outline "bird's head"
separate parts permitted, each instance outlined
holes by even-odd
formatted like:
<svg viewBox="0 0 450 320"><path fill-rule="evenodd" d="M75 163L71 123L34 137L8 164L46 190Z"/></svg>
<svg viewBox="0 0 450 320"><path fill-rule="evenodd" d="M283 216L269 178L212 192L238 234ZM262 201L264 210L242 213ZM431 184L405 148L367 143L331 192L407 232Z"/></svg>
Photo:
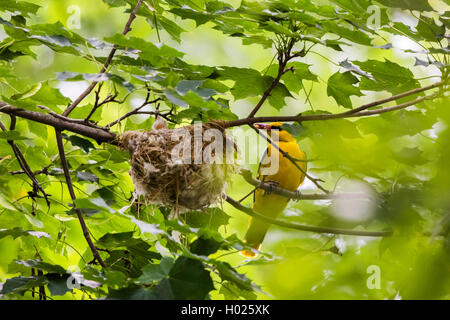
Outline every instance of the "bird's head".
<svg viewBox="0 0 450 320"><path fill-rule="evenodd" d="M284 124L280 122L272 122L274 123L266 124L258 123L254 125L257 129L262 130L266 130L269 135L273 134L277 134L278 136L278 140L281 141L295 141L295 139L289 131L288 129L289 129L288 125Z"/></svg>

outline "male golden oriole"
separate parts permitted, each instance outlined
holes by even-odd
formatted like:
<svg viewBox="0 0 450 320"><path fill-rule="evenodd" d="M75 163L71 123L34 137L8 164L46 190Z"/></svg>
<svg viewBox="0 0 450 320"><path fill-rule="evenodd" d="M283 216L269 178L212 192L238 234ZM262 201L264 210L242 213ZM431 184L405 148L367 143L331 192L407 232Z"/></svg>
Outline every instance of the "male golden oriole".
<svg viewBox="0 0 450 320"><path fill-rule="evenodd" d="M267 183L272 184L284 189L295 191L304 181L307 168L307 161L297 161L298 166L303 170L300 170L274 146L270 144L261 159L258 170L258 179ZM262 189L257 189L254 194L253 210L268 217L275 218L285 209L289 201L289 198L268 192ZM277 122L269 124L258 124L254 125L259 129L266 130L268 134L278 134L278 143L275 142L282 151L287 152L292 159L297 160L305 160L307 155L299 148L294 137L285 129L282 123ZM257 219L250 218L249 227L245 236L244 241L253 248L259 250L270 225L267 223ZM277 170L273 170L270 174L264 175L261 169L272 165L274 161L278 161ZM241 255L252 258L257 255L249 250L242 250ZM277 154L272 157L273 152Z"/></svg>

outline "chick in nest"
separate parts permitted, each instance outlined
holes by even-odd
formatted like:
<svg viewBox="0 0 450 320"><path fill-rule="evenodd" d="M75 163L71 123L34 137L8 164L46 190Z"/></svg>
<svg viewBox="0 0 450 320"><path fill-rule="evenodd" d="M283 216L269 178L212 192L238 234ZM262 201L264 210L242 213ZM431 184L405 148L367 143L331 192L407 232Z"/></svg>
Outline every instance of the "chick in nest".
<svg viewBox="0 0 450 320"><path fill-rule="evenodd" d="M224 193L227 183L232 175L236 170L234 163L235 155L235 145L232 139L226 135L225 130L220 121L214 121L203 124L196 124L173 129L169 129L166 121L162 117L157 117L151 131L129 131L122 134L119 145L130 152L131 158L131 165L130 174L135 186L135 194L143 197L147 203L168 206L172 207L178 213L205 208L218 202Z"/></svg>

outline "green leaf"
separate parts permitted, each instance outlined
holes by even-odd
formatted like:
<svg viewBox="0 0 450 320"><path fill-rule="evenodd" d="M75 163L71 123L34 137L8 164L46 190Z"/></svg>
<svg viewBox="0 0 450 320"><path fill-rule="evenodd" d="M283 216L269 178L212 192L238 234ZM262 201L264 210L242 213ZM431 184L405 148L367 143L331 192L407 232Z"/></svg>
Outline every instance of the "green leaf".
<svg viewBox="0 0 450 320"><path fill-rule="evenodd" d="M252 291L247 290L239 288L237 285L232 282L228 281L223 281L219 291L219 293L223 295L226 300L237 300L241 298L241 297L248 300L255 300L257 299L257 295Z"/></svg>
<svg viewBox="0 0 450 320"><path fill-rule="evenodd" d="M229 263L225 262L215 263L215 265L222 279L230 281L242 290L247 290L252 291L256 290L262 292L260 288L256 285L252 283L250 279L243 274L236 271Z"/></svg>
<svg viewBox="0 0 450 320"><path fill-rule="evenodd" d="M180 34L186 31L183 29L174 22L159 14L154 16L147 18L147 22L154 28L158 27L159 29L163 29L175 40L180 43L181 41ZM155 20L156 18L156 22L155 24Z"/></svg>
<svg viewBox="0 0 450 320"><path fill-rule="evenodd" d="M173 259L169 257L162 257L160 264L149 264L145 266L142 270L142 275L138 279L138 284L152 284L153 282L162 280L168 276L171 269L174 263Z"/></svg>
<svg viewBox="0 0 450 320"><path fill-rule="evenodd" d="M236 101L244 98L262 95L270 86L274 79L272 76L262 76L261 73L253 69L246 68L224 67L220 67L217 71L219 81L220 80L230 79L236 81L231 91ZM271 105L280 110L285 104L284 99L292 95L283 83L279 83L272 91L268 99Z"/></svg>
<svg viewBox="0 0 450 320"><path fill-rule="evenodd" d="M377 0L377 2L389 7L398 8L407 10L428 11L433 11L433 9L429 4L428 0Z"/></svg>
<svg viewBox="0 0 450 320"><path fill-rule="evenodd" d="M98 213L103 211L105 212L114 213L115 211L107 204L103 198L77 198L74 202L77 209L81 210L82 213L88 216L91 216ZM71 210L66 213L70 215L76 213L76 209L72 208Z"/></svg>
<svg viewBox="0 0 450 320"><path fill-rule="evenodd" d="M235 81L235 85L233 87L231 91L233 95L236 100L243 99L247 97L261 95L267 88L267 82L261 74L257 71L253 69L246 68L224 67L220 67L218 70L219 79L229 79Z"/></svg>
<svg viewBox="0 0 450 320"><path fill-rule="evenodd" d="M99 178L94 174L87 172L77 171L76 174L77 178L81 181L85 181L94 183L98 183L99 182Z"/></svg>
<svg viewBox="0 0 450 320"><path fill-rule="evenodd" d="M65 274L66 274L66 270L60 266L44 262L41 260L35 259L32 259L28 260L16 260L15 263L30 268L34 268L42 270L50 273Z"/></svg>
<svg viewBox="0 0 450 320"><path fill-rule="evenodd" d="M353 86L359 82L357 78L349 72L342 73L338 72L329 78L328 83L327 94L335 99L338 104L350 109L352 108L352 103L349 97L353 95L359 96L363 95L357 87Z"/></svg>
<svg viewBox="0 0 450 320"><path fill-rule="evenodd" d="M294 71L289 71L283 75L281 79L288 90L297 93L303 88L302 81L306 80L318 82L318 77L309 70L311 65L306 64L301 62L290 62L285 68L292 68ZM278 70L278 65L273 64L265 71L268 76L276 77Z"/></svg>
<svg viewBox="0 0 450 320"><path fill-rule="evenodd" d="M26 109L37 108L38 105L42 105L54 110L59 111L61 110L57 106L65 106L70 103L70 99L62 95L58 89L54 88L49 85L48 81L44 82L33 85L30 89L22 93L11 96L14 105L17 105L21 107L25 107Z"/></svg>
<svg viewBox="0 0 450 320"><path fill-rule="evenodd" d="M117 7L124 6L128 3L124 0L102 0L110 6L113 7Z"/></svg>
<svg viewBox="0 0 450 320"><path fill-rule="evenodd" d="M108 233L101 237L98 241L98 245L108 248L114 248L119 247L126 246L133 237L133 231L129 231L131 232L112 233Z"/></svg>
<svg viewBox="0 0 450 320"><path fill-rule="evenodd" d="M191 300L205 299L210 291L215 289L209 272L205 270L204 265L200 261L184 257L179 257L171 269L167 278L159 282L157 286L153 290L154 294L159 297L157 298L164 299Z"/></svg>
<svg viewBox="0 0 450 320"><path fill-rule="evenodd" d="M336 34L355 43L370 46L372 41L371 37L367 34L360 30L354 30L344 27L337 23L333 21L327 21L322 23L329 33Z"/></svg>
<svg viewBox="0 0 450 320"><path fill-rule="evenodd" d="M65 134L63 134L63 138L71 142L72 145L75 146L79 147L86 153L90 153L88 152L92 149L95 149L95 146L88 140L75 135L68 136Z"/></svg>
<svg viewBox="0 0 450 320"><path fill-rule="evenodd" d="M42 83L36 83L36 84L26 91L22 93L11 96L11 99L16 100L23 100L30 97L34 95L41 89L42 85Z"/></svg>
<svg viewBox="0 0 450 320"><path fill-rule="evenodd" d="M72 292L72 291L67 284L67 281L70 276L71 275L67 274L63 275L61 274L50 273L45 275L45 277L48 281L47 287L49 290L51 295L54 296L61 296L67 293L68 292Z"/></svg>
<svg viewBox="0 0 450 320"><path fill-rule="evenodd" d="M174 8L169 11L170 12L181 17L183 19L190 19L195 21L197 26L197 27L213 19L213 15L209 13L205 12L201 12L191 8L187 6L185 6L181 8Z"/></svg>
<svg viewBox="0 0 450 320"><path fill-rule="evenodd" d="M22 1L2 0L1 4L0 5L0 12L3 11L10 11L8 12L14 13L18 11L23 15L26 17L29 17L29 14L36 14L40 7L40 6L30 2Z"/></svg>
<svg viewBox="0 0 450 320"><path fill-rule="evenodd" d="M196 228L208 228L214 230L218 230L219 227L223 225L227 225L229 221L230 217L229 215L219 208L208 208L203 211L191 211L186 217L186 223L190 226Z"/></svg>
<svg viewBox="0 0 450 320"><path fill-rule="evenodd" d="M421 37L426 40L433 42L438 42L444 38L446 31L445 25L440 25L442 26L437 25L434 19L432 18L427 17L423 15L420 15L420 17L417 27L416 25L416 29Z"/></svg>
<svg viewBox="0 0 450 320"><path fill-rule="evenodd" d="M195 254L206 256L207 256L214 253L221 247L222 243L217 241L213 239L209 239L201 237L200 237L192 243L190 247L190 251Z"/></svg>
<svg viewBox="0 0 450 320"><path fill-rule="evenodd" d="M181 58L185 55L179 51L168 46L164 44L157 46L152 43L137 37L127 37L121 34L118 34L111 37L104 38L106 39L104 40L112 43L124 48L131 49L135 49L139 51L139 56L143 59L149 61L152 65L157 66L164 66L175 57Z"/></svg>
<svg viewBox="0 0 450 320"><path fill-rule="evenodd" d="M22 229L18 227L16 227L16 228L8 230L9 229L0 229L0 239L7 236L12 236L14 240L15 239L19 237L26 236L31 236L35 237L39 239L43 237L51 239L51 237L48 233L39 231L25 230Z"/></svg>
<svg viewBox="0 0 450 320"><path fill-rule="evenodd" d="M428 162L429 161L422 156L423 152L423 151L416 147L414 148L409 148L405 147L398 151L394 151L393 154L394 159L405 164L410 165L422 165Z"/></svg>
<svg viewBox="0 0 450 320"><path fill-rule="evenodd" d="M108 295L108 299L129 300L151 300L162 299L155 295L154 290L148 288L137 286L130 286L116 290L110 288Z"/></svg>
<svg viewBox="0 0 450 320"><path fill-rule="evenodd" d="M21 276L12 278L6 280L0 293L1 294L17 293L23 295L27 290L44 285L48 283L47 279L44 277L24 277Z"/></svg>
<svg viewBox="0 0 450 320"><path fill-rule="evenodd" d="M369 60L363 62L357 61L353 61L353 63L359 66L364 71L368 72L373 77L370 79L365 77L361 79L360 89L362 90L381 91L386 90L394 94L396 94L410 90L419 87L418 81L414 79L414 74L408 69L386 59L385 61Z"/></svg>

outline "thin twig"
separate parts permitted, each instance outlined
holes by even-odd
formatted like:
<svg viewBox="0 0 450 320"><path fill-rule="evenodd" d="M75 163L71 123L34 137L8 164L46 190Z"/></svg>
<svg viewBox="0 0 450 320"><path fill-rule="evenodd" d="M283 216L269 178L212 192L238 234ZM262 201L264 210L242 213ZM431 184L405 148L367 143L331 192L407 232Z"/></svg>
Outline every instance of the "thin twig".
<svg viewBox="0 0 450 320"><path fill-rule="evenodd" d="M29 177L32 182L33 194L36 194L38 190L45 199L48 207L50 207L50 203L48 194L44 190L37 180L36 181L35 175L28 164L23 154L13 140L6 140L11 147L14 153L23 172ZM15 116L11 115L10 131L15 129L16 120ZM7 131L6 127L0 121L0 127L3 131ZM31 198L32 197L30 193Z"/></svg>
<svg viewBox="0 0 450 320"><path fill-rule="evenodd" d="M98 109L102 106L108 103L113 102L120 102L116 100L117 94L118 93L113 94L109 94L104 100L100 102L100 92L102 87L102 83L100 83L95 93L95 102L93 107L88 115L84 120L86 123L90 123L89 120Z"/></svg>
<svg viewBox="0 0 450 320"><path fill-rule="evenodd" d="M284 52L280 50L278 52L278 56L279 66L277 75L263 94L263 95L257 104L250 113L247 118L253 118L262 106L271 93L274 88L278 85L280 81L282 76L286 73L293 70L293 68L286 69L287 63L297 55L291 55L291 51L295 43L295 42L292 38Z"/></svg>
<svg viewBox="0 0 450 320"><path fill-rule="evenodd" d="M229 203L235 208L241 211L252 217L263 221L267 223L276 225L287 228L298 230L318 233L337 234L358 236L377 237L384 237L392 235L392 231L366 231L356 230L342 229L327 227L312 226L304 225L293 222L288 222L276 219L271 218L258 213L247 207L230 197L226 196L225 200Z"/></svg>
<svg viewBox="0 0 450 320"><path fill-rule="evenodd" d="M33 172L33 174L34 176L42 174L47 175L48 175L48 169L54 164L52 163L53 164L48 165L41 169ZM14 175L22 174L26 174L26 172L22 170L18 170L20 171L13 171L9 172L9 174Z"/></svg>
<svg viewBox="0 0 450 320"><path fill-rule="evenodd" d="M129 117L140 113L141 113L145 113L140 110L146 106L150 104L152 104L162 100L161 98L157 98L151 101L148 101L148 99L138 107L127 113L116 120L107 125L106 128L110 128L120 122ZM144 112L148 114L158 115L162 117L171 122L175 122L174 121L170 119L165 115L162 114L157 111L147 111L149 112Z"/></svg>
<svg viewBox="0 0 450 320"><path fill-rule="evenodd" d="M356 117L371 116L402 109L427 100L438 97L434 94L428 95L396 106L367 111L366 109L399 99L410 95L440 87L444 85L441 81L433 85L426 87L410 91L385 99L380 100L367 104L352 110L340 113L330 114L304 115L300 114L292 116L274 116L246 118L228 121L223 124L227 128L244 125L249 125L257 123L274 122L299 122L329 120ZM353 111L355 110L360 110L354 113Z"/></svg>

